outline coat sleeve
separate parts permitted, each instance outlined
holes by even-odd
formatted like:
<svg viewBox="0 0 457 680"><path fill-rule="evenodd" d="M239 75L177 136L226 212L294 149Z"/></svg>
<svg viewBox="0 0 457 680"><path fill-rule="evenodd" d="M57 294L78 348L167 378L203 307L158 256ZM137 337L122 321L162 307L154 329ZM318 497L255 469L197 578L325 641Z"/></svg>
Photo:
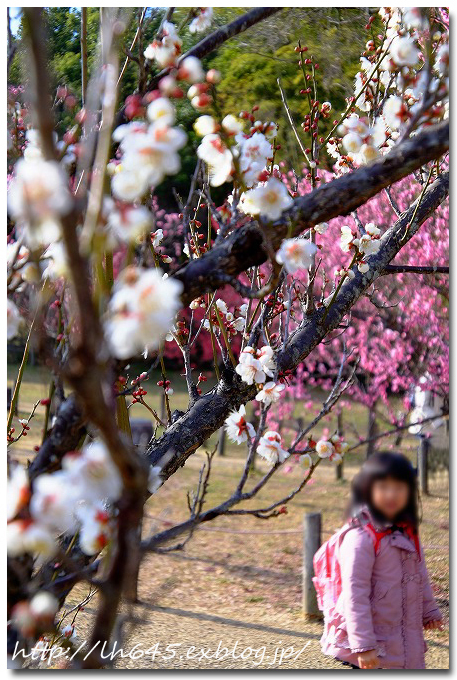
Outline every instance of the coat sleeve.
<svg viewBox="0 0 457 680"><path fill-rule="evenodd" d="M358 653L370 650L376 649L377 645L373 627L371 603L371 580L375 557L373 541L366 531L361 528L356 528L346 533L339 550L339 559L341 571L344 614L346 621L349 645L353 653Z"/></svg>
<svg viewBox="0 0 457 680"><path fill-rule="evenodd" d="M433 594L430 579L426 565L424 552L422 546L420 546L421 550L421 563L420 561L423 590L423 622L424 624L434 620L442 620L442 615L439 609Z"/></svg>

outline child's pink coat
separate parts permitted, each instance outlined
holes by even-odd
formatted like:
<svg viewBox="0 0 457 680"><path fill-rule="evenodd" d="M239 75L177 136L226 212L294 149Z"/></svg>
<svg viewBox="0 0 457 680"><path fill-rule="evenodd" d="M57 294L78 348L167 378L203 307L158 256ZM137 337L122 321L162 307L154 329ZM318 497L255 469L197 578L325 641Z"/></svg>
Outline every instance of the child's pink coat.
<svg viewBox="0 0 457 680"><path fill-rule="evenodd" d="M376 648L381 668L424 669L426 645L423 635L423 624L431 620L441 620L441 615L433 596L422 549L420 560L413 542L404 534L398 530L382 538L376 556L373 541L366 529L357 526L346 533L338 550L338 557L342 574L342 591L337 603L334 619L321 640L322 650L326 654L357 665L358 653ZM371 518L366 517L379 530L387 528L376 526Z"/></svg>

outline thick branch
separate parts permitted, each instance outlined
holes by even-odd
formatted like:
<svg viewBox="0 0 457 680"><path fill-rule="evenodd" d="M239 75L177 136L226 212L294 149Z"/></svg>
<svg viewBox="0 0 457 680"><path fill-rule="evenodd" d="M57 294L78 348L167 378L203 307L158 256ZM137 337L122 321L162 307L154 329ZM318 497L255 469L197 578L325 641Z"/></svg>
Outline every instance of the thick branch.
<svg viewBox="0 0 457 680"><path fill-rule="evenodd" d="M32 82L30 93L40 133L40 139L45 157L52 160L57 156L53 140L54 120L51 112L50 85L47 65L46 38L42 16L43 9L39 7L23 7L23 13L27 28L27 39L29 43L30 58L30 78Z"/></svg>
<svg viewBox="0 0 457 680"><path fill-rule="evenodd" d="M241 33L256 24L281 10L283 8L269 7L259 7L253 9L239 17L233 21L218 29L204 38L180 58L180 61L189 56L194 56L200 59L213 51L222 44L233 37ZM153 77L149 84L148 89L154 89L162 77L168 73L168 69L166 69Z"/></svg>
<svg viewBox="0 0 457 680"><path fill-rule="evenodd" d="M186 56L195 56L200 59L209 54L226 41L237 35L282 9L282 8L269 7L263 8L260 7L252 9L228 24L218 29L204 38L180 58L181 62ZM169 69L165 69L152 77L148 84L148 91L152 90L156 88L161 78L168 74ZM122 107L118 113L116 119L116 126L125 122L124 113L124 107Z"/></svg>
<svg viewBox="0 0 457 680"><path fill-rule="evenodd" d="M76 449L78 444L85 432L86 417L74 394L72 394L60 405L52 430L46 438L28 469L29 476L31 481L44 471L49 472L60 468L62 457L68 452Z"/></svg>
<svg viewBox="0 0 457 680"><path fill-rule="evenodd" d="M449 127L447 122L433 128L429 128L395 148L386 156L371 165L362 167L351 173L320 187L311 193L296 199L292 208L284 212L281 219L265 228L267 238L274 248L278 249L282 240L287 236L290 222L292 222L292 235L297 235L310 227L338 216L350 213L386 187L410 174L421 166L445 153L449 144ZM250 267L262 264L267 258L262 235L256 222L251 222L232 233L220 244L201 257L189 262L173 275L184 284L183 304L187 305L198 296L215 290L226 285L227 276L235 277Z"/></svg>
<svg viewBox="0 0 457 680"><path fill-rule="evenodd" d="M398 265L387 265L384 269L380 274L381 275L404 273L434 274L449 274L449 266L432 266Z"/></svg>
<svg viewBox="0 0 457 680"><path fill-rule="evenodd" d="M338 327L344 317L357 301L380 275L385 268L405 244L447 196L449 183L448 173L441 176L426 190L418 208L414 203L384 235L378 254L369 258L370 270L365 274L357 273L354 279L343 287L331 308L316 310L290 338L284 349L276 359L280 371L294 369L325 337L328 333ZM174 454L164 468L162 475L166 478L173 474L206 439L221 426L231 410L250 400L255 396L256 388L247 386L233 373L226 372L217 387L202 397L182 416L178 419L148 451L149 463L156 465L170 450ZM406 227L410 224L409 228L405 237Z"/></svg>
<svg viewBox="0 0 457 680"><path fill-rule="evenodd" d="M315 314L306 320L304 325L293 334L284 350L278 358L278 366L282 371L298 365L330 331L335 329L357 301L381 274L385 268L401 249L412 237L423 223L443 201L448 194L449 186L449 175L446 173L441 176L426 190L418 207L417 200L381 238L381 246L379 252L369 258L370 270L364 274L357 272L354 278L342 287L335 302L330 308L318 310Z"/></svg>

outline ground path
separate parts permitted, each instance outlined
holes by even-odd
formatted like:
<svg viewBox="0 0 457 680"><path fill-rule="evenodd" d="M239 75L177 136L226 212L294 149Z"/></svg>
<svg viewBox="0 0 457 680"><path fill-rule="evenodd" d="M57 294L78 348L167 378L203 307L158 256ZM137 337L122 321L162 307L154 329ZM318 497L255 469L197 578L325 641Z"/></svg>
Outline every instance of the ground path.
<svg viewBox="0 0 457 680"><path fill-rule="evenodd" d="M128 611L137 622L131 634L127 623L123 647L128 652L136 645L144 652L152 647L162 653L153 659L151 653L138 659L117 659L115 668L244 669L266 668L311 669L346 669L320 653L319 639L322 633L322 623L305 621L301 609L301 525L304 512L322 509L324 538L339 526L348 491L348 482L336 482L333 468L321 465L316 472L316 482L290 504L288 515L267 522L248 517L238 521L228 518L220 518L197 531L184 550L163 555L148 555L141 566L138 595L140 602ZM421 531L436 596L446 616L448 603L448 500L444 481L432 484L432 495L424 500L424 521ZM144 531L147 535L185 517L185 493L195 482L203 457L197 454L149 501ZM240 461L229 457L215 461L214 481L207 507L234 487ZM427 668L444 669L449 667L448 634L444 632L426 632L429 649L427 656ZM277 477L274 485L261 499L263 504L295 484L298 470ZM94 600L79 617L77 623L78 638L85 640L95 607ZM201 657L201 648L214 655L219 646L227 648L230 653L224 657L220 650L219 659ZM290 658L285 658L280 665L275 654L278 648L289 649ZM168 644L175 644L173 658L165 659ZM349 478L357 468L348 464L344 474ZM187 659L188 649L195 658ZM258 662L263 652L263 663ZM244 649L245 658L239 658Z"/></svg>

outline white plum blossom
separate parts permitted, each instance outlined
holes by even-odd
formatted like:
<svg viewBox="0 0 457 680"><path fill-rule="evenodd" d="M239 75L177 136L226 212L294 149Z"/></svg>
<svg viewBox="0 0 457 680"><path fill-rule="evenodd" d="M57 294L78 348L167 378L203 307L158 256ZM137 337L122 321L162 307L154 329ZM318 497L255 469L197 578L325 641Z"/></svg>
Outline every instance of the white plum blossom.
<svg viewBox="0 0 457 680"><path fill-rule="evenodd" d="M325 234L329 227L329 224L326 222L322 222L322 223L315 225L314 230L317 233L321 235Z"/></svg>
<svg viewBox="0 0 457 680"><path fill-rule="evenodd" d="M119 200L129 203L141 199L149 188L157 186L168 175L176 174L182 166L178 152L186 144L187 134L180 127L172 127L175 117L175 110L169 99L165 97L160 97L152 102L148 108L147 115L151 122L149 126L129 124L116 129L113 134L113 138L120 141L120 148L122 152L121 163L114 168L111 185L113 195Z"/></svg>
<svg viewBox="0 0 457 680"><path fill-rule="evenodd" d="M121 142L130 135L137 134L144 134L147 130L148 126L146 122L136 120L119 126L113 131L112 138L117 143Z"/></svg>
<svg viewBox="0 0 457 680"><path fill-rule="evenodd" d="M265 170L267 162L273 155L272 145L262 133L256 132L251 136L247 138L240 132L234 137L238 143L240 169L243 174L244 180L247 186L250 187L256 183L261 172Z"/></svg>
<svg viewBox="0 0 457 680"><path fill-rule="evenodd" d="M419 29L423 30L427 28L429 24L427 18L420 7L402 7L403 15L403 22L406 28L411 29Z"/></svg>
<svg viewBox="0 0 457 680"><path fill-rule="evenodd" d="M57 549L57 534L71 534L79 530L79 541L81 549L88 555L96 554L106 545L111 536L113 525L108 506L119 499L122 491L122 478L105 444L97 439L79 451L69 452L62 458L62 469L52 473L44 473L35 478L29 506L32 521L17 520L8 522L7 545L10 556L20 555L26 552L36 555L40 564L54 555ZM28 502L29 493L27 481L20 469L15 469L11 480L8 498L8 516L13 519L23 504Z"/></svg>
<svg viewBox="0 0 457 680"><path fill-rule="evenodd" d="M380 229L373 223L368 223L365 227L365 231L366 233L361 236L359 240L359 251L365 255L369 256L378 252L380 247L380 242L379 238L381 233Z"/></svg>
<svg viewBox="0 0 457 680"><path fill-rule="evenodd" d="M365 229L366 233L372 237L377 237L381 234L381 230L373 223L368 223L365 225Z"/></svg>
<svg viewBox="0 0 457 680"><path fill-rule="evenodd" d="M264 383L265 381L266 375L263 369L261 362L251 354L244 351L240 353L239 362L235 369L237 373L246 384L251 385L254 383Z"/></svg>
<svg viewBox="0 0 457 680"><path fill-rule="evenodd" d="M156 99L149 104L147 111L147 118L153 123L160 120L164 124L171 127L175 121L175 109L170 100L166 97L161 97Z"/></svg>
<svg viewBox="0 0 457 680"><path fill-rule="evenodd" d="M316 445L316 453L322 458L330 458L334 453L334 447L332 442L325 440L319 440Z"/></svg>
<svg viewBox="0 0 457 680"><path fill-rule="evenodd" d="M245 406L241 404L240 409L232 411L225 421L225 429L230 440L237 444L240 444L247 441L248 437L252 439L255 435L255 430L251 423L247 422L245 417L246 413Z"/></svg>
<svg viewBox="0 0 457 680"><path fill-rule="evenodd" d="M226 304L223 300L219 298L220 299L216 300L216 306L219 312L224 315L227 315L228 311L227 305Z"/></svg>
<svg viewBox="0 0 457 680"><path fill-rule="evenodd" d="M261 364L264 371L269 377L273 377L274 372L276 364L274 358L274 352L270 345L265 345L257 351L256 355ZM251 348L246 347L244 351L245 351Z"/></svg>
<svg viewBox="0 0 457 680"><path fill-rule="evenodd" d="M210 7L206 8L200 8L200 13L192 21L189 26L189 31L192 33L199 33L204 31L208 29L211 25L212 20L213 16L213 9Z"/></svg>
<svg viewBox="0 0 457 680"><path fill-rule="evenodd" d="M171 75L166 75L159 81L158 86L159 90L166 96L172 96L178 86L177 82L175 77Z"/></svg>
<svg viewBox="0 0 457 680"><path fill-rule="evenodd" d="M44 253L41 259L46 265L42 275L44 279L48 279L55 280L68 274L68 264L65 247L61 241L57 241L49 246Z"/></svg>
<svg viewBox="0 0 457 680"><path fill-rule="evenodd" d="M163 36L161 40L155 40L149 44L144 53L145 58L151 60L156 60L158 65L163 68L175 65L181 52L182 41L179 37L175 26L172 22L164 21L162 28L162 34Z"/></svg>
<svg viewBox="0 0 457 680"><path fill-rule="evenodd" d="M385 122L381 116L376 119L372 126L368 126L368 120L359 118L358 114L351 114L345 122L339 126L338 130L342 137L342 143L345 150L352 160L354 164L358 165L371 162L379 155L379 149L384 143L386 139L386 127ZM338 160L340 159L340 150L334 145L328 145L329 154Z"/></svg>
<svg viewBox="0 0 457 680"><path fill-rule="evenodd" d="M356 113L351 114L343 124L343 128L347 130L358 134L362 139L367 135L369 130L366 118L360 118Z"/></svg>
<svg viewBox="0 0 457 680"><path fill-rule="evenodd" d="M235 135L239 134L243 130L243 125L241 120L232 114L227 114L223 119L221 123L222 127L228 134Z"/></svg>
<svg viewBox="0 0 457 680"><path fill-rule="evenodd" d="M352 153L358 153L362 145L362 139L357 132L350 132L343 137L343 145L347 152Z"/></svg>
<svg viewBox="0 0 457 680"><path fill-rule="evenodd" d="M402 113L404 104L401 98L396 95L391 95L386 101L383 108L383 116L387 124L392 131L398 130L401 124L402 120Z"/></svg>
<svg viewBox="0 0 457 680"><path fill-rule="evenodd" d="M8 522L6 535L7 551L9 556L14 557L27 553L35 554L40 557L39 563L53 557L57 550L57 545L54 534L47 528L34 522L19 520Z"/></svg>
<svg viewBox="0 0 457 680"><path fill-rule="evenodd" d="M213 117L209 115L203 115L197 118L193 126L195 131L198 136L203 137L207 135L213 134L217 131L218 127L217 123Z"/></svg>
<svg viewBox="0 0 457 680"><path fill-rule="evenodd" d="M116 281L111 299L108 306L108 314L105 324L105 332L114 355L119 358L127 358L143 352L146 348L150 350L156 349L172 327L176 313L180 306L179 296L182 290L182 284L170 278L163 277L160 270L145 270L131 266L123 271Z"/></svg>
<svg viewBox="0 0 457 680"><path fill-rule="evenodd" d="M274 431L268 431L259 439L259 444L257 449L257 453L271 464L273 465L278 463L282 463L289 455L288 451L284 450L281 445L281 437L279 433Z"/></svg>
<svg viewBox="0 0 457 680"><path fill-rule="evenodd" d="M238 332L240 332L244 330L245 324L245 318L241 316L240 316L238 317L237 317L232 321L231 326L233 328Z"/></svg>
<svg viewBox="0 0 457 680"><path fill-rule="evenodd" d="M155 186L162 181L165 175L172 175L177 173L181 166L180 159L177 151L185 145L187 138L186 134L182 129L175 127L170 127L166 121L159 118L148 129L146 134L128 136L128 145L121 144L124 151L121 167L128 172L137 171L140 167L142 172L147 172L147 181L151 186Z"/></svg>
<svg viewBox="0 0 457 680"><path fill-rule="evenodd" d="M21 159L15 164L15 176L9 185L8 196L8 209L13 219L23 228L27 244L34 249L48 245L60 237L60 217L67 214L71 208L71 198L65 173L57 162L41 160L28 161Z"/></svg>
<svg viewBox="0 0 457 680"><path fill-rule="evenodd" d="M19 631L24 638L28 638L32 637L36 630L36 622L34 616L30 610L30 606L28 602L24 600L21 600L12 607L10 619L17 631ZM14 665L8 667L17 668L15 667L21 668L21 665L16 666L18 660L14 660Z"/></svg>
<svg viewBox="0 0 457 680"><path fill-rule="evenodd" d="M98 439L83 448L81 452L66 453L62 461L63 470L73 482L82 485L81 497L86 501L97 503L100 499L113 502L119 499L122 489L122 482L120 474L105 444Z"/></svg>
<svg viewBox="0 0 457 680"><path fill-rule="evenodd" d="M280 399L281 393L285 388L285 386L281 384L277 384L272 381L265 383L263 388L256 396L256 400L265 404L266 407L276 402Z"/></svg>
<svg viewBox="0 0 457 680"><path fill-rule="evenodd" d="M159 247L164 237L164 235L163 230L160 228L151 234L151 238L152 246L155 248Z"/></svg>
<svg viewBox="0 0 457 680"><path fill-rule="evenodd" d="M22 318L18 309L16 305L9 299L7 299L7 339L10 340L17 336L20 326L22 322Z"/></svg>
<svg viewBox="0 0 457 680"><path fill-rule="evenodd" d="M197 156L207 164L210 177L210 184L213 186L220 186L231 178L233 170L233 157L231 152L226 146L218 134L207 134L203 139L197 150Z"/></svg>
<svg viewBox="0 0 457 680"><path fill-rule="evenodd" d="M131 202L141 198L146 192L148 188L148 173L144 168L139 167L132 168L127 171L121 170L115 173L112 179L111 188L114 196L121 201Z"/></svg>
<svg viewBox="0 0 457 680"><path fill-rule="evenodd" d="M250 165L255 164L261 165L263 169L266 162L272 155L272 145L261 132L255 132L252 136L245 138L242 134L238 135L237 140L241 147L240 158L240 165L243 172L247 170Z"/></svg>
<svg viewBox="0 0 457 680"><path fill-rule="evenodd" d="M161 476L162 468L161 466L150 466L148 477L148 489L149 493L153 495L159 489L163 482L163 480ZM171 390L172 394L174 392Z"/></svg>
<svg viewBox="0 0 457 680"><path fill-rule="evenodd" d="M369 267L368 263L364 262L362 262L357 265L357 267L359 272L361 273L365 273L369 271Z"/></svg>
<svg viewBox="0 0 457 680"><path fill-rule="evenodd" d="M205 73L202 67L201 61L196 57L190 56L187 57L179 64L178 77L189 82L193 84L203 81L205 78Z"/></svg>
<svg viewBox="0 0 457 680"><path fill-rule="evenodd" d="M356 240L356 235L349 226L343 225L341 228L341 236L340 247L343 252L349 252L352 248L355 238Z"/></svg>
<svg viewBox="0 0 457 680"><path fill-rule="evenodd" d="M23 507L28 503L30 496L30 487L28 474L23 466L18 464L13 467L7 485L7 521L12 520Z"/></svg>
<svg viewBox="0 0 457 680"><path fill-rule="evenodd" d="M274 177L270 177L267 182L254 188L244 193L240 202L240 208L244 213L255 215L259 214L271 220L279 219L283 211L289 208L293 204L293 200L289 194L287 188L281 181Z"/></svg>
<svg viewBox="0 0 457 680"><path fill-rule="evenodd" d="M59 608L59 603L56 597L50 593L45 591L40 591L34 595L29 604L31 613L32 615L39 624L44 625L52 623Z"/></svg>
<svg viewBox="0 0 457 680"><path fill-rule="evenodd" d="M87 555L96 555L107 546L112 536L112 522L108 513L102 504L84 505L78 509L78 519L80 523L80 528L78 538L80 549Z"/></svg>
<svg viewBox="0 0 457 680"><path fill-rule="evenodd" d="M274 139L277 135L279 130L277 125L273 122L270 122L267 128L264 133L267 140L274 140Z"/></svg>
<svg viewBox="0 0 457 680"><path fill-rule="evenodd" d="M62 636L71 641L76 639L76 628L73 624L68 624L61 629L60 632Z"/></svg>
<svg viewBox="0 0 457 680"><path fill-rule="evenodd" d="M138 238L149 232L153 223L152 216L149 210L145 207L141 205L137 206L133 205L121 205L109 213L108 220L108 226L112 231L114 235L120 242L127 243L135 242Z"/></svg>
<svg viewBox="0 0 457 680"><path fill-rule="evenodd" d="M284 265L286 271L290 274L294 273L300 269L309 269L314 263L315 255L317 251L317 247L312 241L305 239L285 239L282 243L276 257L277 262Z"/></svg>
<svg viewBox="0 0 457 680"><path fill-rule="evenodd" d="M419 58L420 52L415 43L414 39L409 36L399 36L394 39L390 47L390 56L397 66L413 66L417 64Z"/></svg>
<svg viewBox="0 0 457 680"><path fill-rule="evenodd" d="M63 470L53 473L44 473L35 478L33 492L30 502L30 512L33 519L41 526L50 531L62 533L68 533L74 530L76 521L74 513L77 502L81 495L79 485L72 484L68 475Z"/></svg>
<svg viewBox="0 0 457 680"><path fill-rule="evenodd" d="M374 160L378 157L379 153L378 149L370 144L363 144L360 149L360 160L365 164L367 164Z"/></svg>

